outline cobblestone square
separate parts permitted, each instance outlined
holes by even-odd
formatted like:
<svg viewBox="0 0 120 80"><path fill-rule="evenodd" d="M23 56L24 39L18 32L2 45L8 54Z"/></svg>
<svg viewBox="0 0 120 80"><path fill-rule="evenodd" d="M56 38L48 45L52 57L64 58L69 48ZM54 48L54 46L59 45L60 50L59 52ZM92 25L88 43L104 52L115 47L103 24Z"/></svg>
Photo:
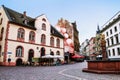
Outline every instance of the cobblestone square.
<svg viewBox="0 0 120 80"><path fill-rule="evenodd" d="M87 67L86 62L82 62L78 63L72 64L57 66L30 66L22 67L24 66L18 67L20 66L12 67L5 67L1 66L0 69L0 80L120 80L120 75L118 74L98 74L90 73L82 72L82 69L86 67L86 65Z"/></svg>

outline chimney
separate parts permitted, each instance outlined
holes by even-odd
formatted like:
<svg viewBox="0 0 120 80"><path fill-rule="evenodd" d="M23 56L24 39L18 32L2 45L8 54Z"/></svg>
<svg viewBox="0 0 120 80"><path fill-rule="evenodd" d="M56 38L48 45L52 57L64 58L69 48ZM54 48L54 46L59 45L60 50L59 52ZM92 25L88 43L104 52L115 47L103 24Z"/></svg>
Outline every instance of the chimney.
<svg viewBox="0 0 120 80"><path fill-rule="evenodd" d="M26 11L24 11L23 14L23 23L26 24L27 24L28 21L27 20Z"/></svg>
<svg viewBox="0 0 120 80"><path fill-rule="evenodd" d="M26 11L24 11L23 14L24 17L26 17Z"/></svg>

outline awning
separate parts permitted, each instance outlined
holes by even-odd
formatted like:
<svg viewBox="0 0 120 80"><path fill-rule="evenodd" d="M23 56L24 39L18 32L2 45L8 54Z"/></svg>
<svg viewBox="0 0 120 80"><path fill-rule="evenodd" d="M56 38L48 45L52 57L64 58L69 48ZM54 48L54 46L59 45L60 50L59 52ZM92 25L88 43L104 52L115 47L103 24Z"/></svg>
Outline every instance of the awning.
<svg viewBox="0 0 120 80"><path fill-rule="evenodd" d="M90 54L90 56L97 56L94 54Z"/></svg>
<svg viewBox="0 0 120 80"><path fill-rule="evenodd" d="M74 58L84 58L84 56L80 55L79 55L75 53L75 55L71 57Z"/></svg>
<svg viewBox="0 0 120 80"><path fill-rule="evenodd" d="M42 58L64 58L62 56L58 55L53 55L55 56L48 54L44 55L46 56L42 56Z"/></svg>
<svg viewBox="0 0 120 80"><path fill-rule="evenodd" d="M54 56L48 54L44 56L41 57L44 58L54 58Z"/></svg>

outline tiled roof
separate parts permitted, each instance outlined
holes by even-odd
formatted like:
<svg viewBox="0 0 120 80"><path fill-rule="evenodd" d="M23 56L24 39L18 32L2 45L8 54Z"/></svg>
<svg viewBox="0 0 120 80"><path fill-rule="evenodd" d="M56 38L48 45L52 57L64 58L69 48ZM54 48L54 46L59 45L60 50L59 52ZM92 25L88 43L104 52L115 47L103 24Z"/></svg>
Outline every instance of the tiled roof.
<svg viewBox="0 0 120 80"><path fill-rule="evenodd" d="M10 23L14 23L15 24L20 25L27 28L36 30L35 25L34 27L35 21L35 19L27 16L24 16L24 14L20 13L8 8L3 5L2 4L3 9L4 9L6 14L8 18ZM51 25L51 35L56 36L62 38L64 38L62 34L60 33ZM27 23L27 24L24 22L26 19Z"/></svg>
<svg viewBox="0 0 120 80"><path fill-rule="evenodd" d="M59 32L51 25L51 35L62 38L64 38L64 36Z"/></svg>
<svg viewBox="0 0 120 80"><path fill-rule="evenodd" d="M4 9L7 16L9 20L9 22L19 25L23 26L24 27L36 30L35 26L34 28L34 23L35 19L27 16L24 17L24 14L19 13L13 10L8 8L3 5L2 4L3 9ZM26 19L26 24L25 22Z"/></svg>

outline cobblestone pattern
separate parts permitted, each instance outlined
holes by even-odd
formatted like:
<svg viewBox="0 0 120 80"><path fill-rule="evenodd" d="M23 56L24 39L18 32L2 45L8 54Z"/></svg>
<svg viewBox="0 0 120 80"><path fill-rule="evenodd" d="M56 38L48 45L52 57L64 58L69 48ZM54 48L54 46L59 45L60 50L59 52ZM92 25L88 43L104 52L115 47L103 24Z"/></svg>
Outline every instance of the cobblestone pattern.
<svg viewBox="0 0 120 80"><path fill-rule="evenodd" d="M68 65L56 66L42 66L34 67L36 66L32 67L34 66L30 67L28 66L26 67L0 67L0 80L120 80L120 75L118 74L98 74L90 73L82 72L82 69L86 67L86 62L81 62L79 63L72 64Z"/></svg>

